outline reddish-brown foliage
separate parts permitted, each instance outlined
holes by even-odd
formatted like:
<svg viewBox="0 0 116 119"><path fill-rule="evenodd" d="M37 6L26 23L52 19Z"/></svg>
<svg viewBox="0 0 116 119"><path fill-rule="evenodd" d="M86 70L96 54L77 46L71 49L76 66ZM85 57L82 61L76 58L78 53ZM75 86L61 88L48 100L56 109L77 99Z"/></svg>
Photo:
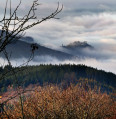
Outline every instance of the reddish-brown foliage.
<svg viewBox="0 0 116 119"><path fill-rule="evenodd" d="M38 87L35 91L30 93L28 96L24 96L23 109L25 119L114 119L115 117L116 111L115 106L116 108L116 103L110 96L105 93L104 94L100 93L100 91L94 89L93 91L89 86L87 91L82 85L81 87L78 85L75 86L71 85L71 86L64 90L62 89L60 89L56 86L52 86ZM13 105L9 105L7 109L6 107L6 111L10 119L18 119L22 117L22 109L20 103L20 101L16 101Z"/></svg>

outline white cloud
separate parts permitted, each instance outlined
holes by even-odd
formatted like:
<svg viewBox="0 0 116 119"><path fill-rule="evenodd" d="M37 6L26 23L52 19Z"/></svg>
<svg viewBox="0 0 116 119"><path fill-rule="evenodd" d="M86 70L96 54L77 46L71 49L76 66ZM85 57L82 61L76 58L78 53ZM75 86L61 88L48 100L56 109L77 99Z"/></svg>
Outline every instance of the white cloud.
<svg viewBox="0 0 116 119"><path fill-rule="evenodd" d="M76 59L71 60L59 61L58 59L48 56L40 56L36 57L36 60L32 60L29 64L29 65L33 65L48 64L85 64L85 65L93 67L102 70L100 69L104 70L108 72L112 72L116 74L116 69L115 71L116 65L116 60L114 60L110 59L105 61L103 60L97 60L92 58L80 59L82 60ZM11 61L13 65L14 66L18 66L22 64L28 60L25 59L19 59ZM0 58L0 61L1 63L5 61L4 60Z"/></svg>
<svg viewBox="0 0 116 119"><path fill-rule="evenodd" d="M114 40L113 37L116 37L116 32L115 34L116 28L116 14L102 13L101 14L91 15L76 16L72 18L73 17L64 17L62 20L62 18L59 20L51 20L43 23L35 27L27 32L27 35L31 35L36 39L38 39L38 42L45 43L50 42L57 45L61 45L61 43L68 43L72 41L79 40L84 40L92 42L94 42L96 39L96 42L103 43L103 39L105 39L111 44L112 41L115 42L115 38ZM95 40L94 39L95 37Z"/></svg>

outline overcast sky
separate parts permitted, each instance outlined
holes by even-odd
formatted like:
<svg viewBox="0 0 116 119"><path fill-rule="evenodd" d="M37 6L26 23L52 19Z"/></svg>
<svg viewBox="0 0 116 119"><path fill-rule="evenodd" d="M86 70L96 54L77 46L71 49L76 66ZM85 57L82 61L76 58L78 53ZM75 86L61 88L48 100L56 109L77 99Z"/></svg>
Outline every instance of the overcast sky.
<svg viewBox="0 0 116 119"><path fill-rule="evenodd" d="M103 53L100 52L100 55L108 55L109 58L105 60L105 58L102 62L105 62L110 67L109 71L111 71L115 72L116 66L116 0L39 0L39 4L40 2L42 4L39 6L37 14L38 18L41 18L48 15L55 10L57 6L57 2L59 2L64 5L63 11L57 16L60 18L59 20L53 19L45 22L29 30L28 30L26 35L31 36L35 39L35 41L39 43L44 45L48 45L50 47L60 46L63 44L67 44L74 41L87 41L95 47L101 50L98 51L103 51ZM22 4L19 11L19 16L20 16L26 13L31 5L33 0L22 0ZM5 0L0 0L0 17L2 16L4 8L5 2ZM19 0L12 0L12 7L13 9L17 5ZM100 68L100 65L102 70L101 62L100 61L99 66ZM86 59L86 64L89 63L88 59L87 61Z"/></svg>
<svg viewBox="0 0 116 119"><path fill-rule="evenodd" d="M54 11L57 6L57 2L59 1L64 7L63 11L57 16L61 18L58 20L53 19L43 23L27 31L27 35L30 35L34 37L37 42L44 44L48 44L48 43L57 45L61 45L63 42L64 44L77 40L83 41L85 40L91 43L105 43L116 44L116 17L116 0L57 0L39 0L39 4L40 2L42 4L39 6L37 14L38 18L48 15L53 11ZM19 15L24 15L31 5L33 0L22 0L22 5L20 6ZM0 14L2 15L4 9L5 1L1 0L0 0ZM13 9L17 5L19 0L12 0L12 7Z"/></svg>

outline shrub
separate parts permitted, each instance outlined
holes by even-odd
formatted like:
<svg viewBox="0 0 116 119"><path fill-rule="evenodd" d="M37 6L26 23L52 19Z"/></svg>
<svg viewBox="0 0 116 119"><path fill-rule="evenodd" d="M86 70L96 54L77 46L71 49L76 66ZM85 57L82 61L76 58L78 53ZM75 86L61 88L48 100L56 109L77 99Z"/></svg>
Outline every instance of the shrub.
<svg viewBox="0 0 116 119"><path fill-rule="evenodd" d="M115 111L116 104L114 100L108 94L104 93L103 94L97 89L91 89L88 85L88 88L84 86L76 85L77 86L71 85L66 89L62 89L57 86L55 86L51 85L51 86L38 87L34 92L30 92L27 97L26 95L23 104L24 115L25 119L111 119L115 118L116 110ZM20 101L16 101L13 105L13 107L12 109L8 109L6 110L8 114L11 119L18 119L22 117L21 107L20 105Z"/></svg>

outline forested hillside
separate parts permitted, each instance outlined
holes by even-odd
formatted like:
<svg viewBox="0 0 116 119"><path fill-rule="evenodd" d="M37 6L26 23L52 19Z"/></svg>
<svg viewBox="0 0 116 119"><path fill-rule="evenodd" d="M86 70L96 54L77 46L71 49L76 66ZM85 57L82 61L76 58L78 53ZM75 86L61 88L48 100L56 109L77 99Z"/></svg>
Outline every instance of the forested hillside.
<svg viewBox="0 0 116 119"><path fill-rule="evenodd" d="M17 84L16 78L17 76L18 82L21 86L26 87L30 85L31 84L38 84L42 86L44 84L58 84L58 85L62 83L65 87L71 83L77 84L80 80L84 80L83 79L92 83L91 85L98 85L102 87L100 88L106 89L112 91L116 86L116 75L112 73L110 73L100 70L95 69L91 67L88 67L84 65L74 65L67 64L63 65L47 65L33 66L29 66L18 68L13 68L16 74L16 76L12 73L11 66L5 66L3 69L1 66L0 71L0 76L1 78L5 77L4 78L3 80L0 80L0 89L2 92L6 91L8 86L13 86L14 88Z"/></svg>

